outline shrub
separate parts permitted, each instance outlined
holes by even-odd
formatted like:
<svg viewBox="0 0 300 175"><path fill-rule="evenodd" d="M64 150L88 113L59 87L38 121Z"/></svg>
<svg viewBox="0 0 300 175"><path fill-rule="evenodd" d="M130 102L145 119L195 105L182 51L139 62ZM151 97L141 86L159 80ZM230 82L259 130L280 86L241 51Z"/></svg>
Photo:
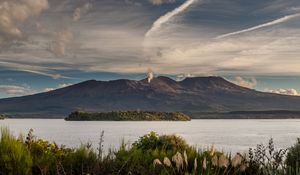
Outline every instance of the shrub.
<svg viewBox="0 0 300 175"><path fill-rule="evenodd" d="M145 135L133 144L133 146L139 149L146 150L152 150L159 149L157 150L175 151L173 152L188 150L192 149L186 142L185 140L178 136L174 135L163 135L159 136L154 132L150 132L149 134Z"/></svg>
<svg viewBox="0 0 300 175"><path fill-rule="evenodd" d="M97 155L95 151L87 144L88 145L82 145L78 148L74 150L67 154L66 155L63 161L63 167L65 168L65 172L68 174L73 174L77 175L82 174L96 174L94 173L93 173L97 166Z"/></svg>
<svg viewBox="0 0 300 175"><path fill-rule="evenodd" d="M283 174L285 170L285 163L284 159L286 155L287 150L283 149L275 150L273 139L270 139L268 145L266 146L262 144L256 145L258 146L254 149L249 148L249 167L246 171L250 174L264 175Z"/></svg>

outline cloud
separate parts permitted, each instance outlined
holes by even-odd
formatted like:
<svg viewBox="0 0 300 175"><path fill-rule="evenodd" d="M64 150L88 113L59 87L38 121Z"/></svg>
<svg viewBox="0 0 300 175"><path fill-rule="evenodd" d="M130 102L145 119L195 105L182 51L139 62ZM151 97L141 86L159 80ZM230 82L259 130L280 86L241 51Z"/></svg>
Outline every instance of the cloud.
<svg viewBox="0 0 300 175"><path fill-rule="evenodd" d="M180 74L176 76L176 81L181 81L187 78L195 77L195 75L188 73L186 74Z"/></svg>
<svg viewBox="0 0 300 175"><path fill-rule="evenodd" d="M51 44L50 45L50 51L54 53L57 56L62 56L66 55L67 50L71 44L73 40L73 33L69 30L68 29L64 29L64 30L54 33L53 40Z"/></svg>
<svg viewBox="0 0 300 175"><path fill-rule="evenodd" d="M25 86L9 85L0 85L0 93L3 93L9 95L14 95L12 96L19 95L29 95L34 93L36 91L32 90L29 86Z"/></svg>
<svg viewBox="0 0 300 175"><path fill-rule="evenodd" d="M175 0L149 0L149 2L150 2L154 5L160 5L166 3L173 3L177 1Z"/></svg>
<svg viewBox="0 0 300 175"><path fill-rule="evenodd" d="M92 4L90 2L86 2L86 3L79 7L78 7L74 10L73 17L73 21L75 22L80 20L83 14L85 14L92 8Z"/></svg>
<svg viewBox="0 0 300 175"><path fill-rule="evenodd" d="M44 91L45 92L53 91L54 90L67 87L73 85L70 83L65 84L67 83L62 83L64 84L59 84L57 87L53 88L45 88Z"/></svg>
<svg viewBox="0 0 300 175"><path fill-rule="evenodd" d="M196 0L186 0L182 5L162 16L157 19L153 24L150 29L151 30L148 30L145 36L145 37L149 37L154 33L160 29L162 25L166 23L170 20L175 16L181 13L191 6L192 4L196 2ZM153 3L161 3L165 1L159 0L152 0Z"/></svg>
<svg viewBox="0 0 300 175"><path fill-rule="evenodd" d="M254 78L245 78L238 76L233 80L231 81L237 85L251 89L254 89L255 88L257 84L257 80Z"/></svg>
<svg viewBox="0 0 300 175"><path fill-rule="evenodd" d="M183 73L190 73L194 75L247 75L252 76L268 74L277 75L300 75L299 47L300 43L299 21L297 17L274 26L262 28L224 39L217 40L214 38L229 31L243 30L246 26L259 24L263 21L269 21L276 16L300 13L296 11L285 11L291 7L298 7L299 1L271 1L266 0L256 1L250 4L245 1L217 0L211 1L196 1L182 11L177 9L183 9L182 5L192 1L177 0L175 4L166 4L172 1L157 1L152 3L164 2L164 6L158 7L151 5L149 1L129 0L133 2L139 2L139 6L125 4L128 0L119 1L103 0L99 1L77 0L49 0L51 7L38 16L38 22L32 17L22 24L18 22L18 29L28 36L28 43L12 43L12 47L0 51L0 65L11 70L25 70L49 74L53 78L63 77L61 70L69 70L90 72L143 73L146 67L150 67L158 74L168 74L177 75ZM86 2L92 2L92 7L85 16L82 9ZM152 26L154 31L146 39L145 34Z"/></svg>
<svg viewBox="0 0 300 175"><path fill-rule="evenodd" d="M274 89L276 90L272 89L274 90L270 89L266 89L265 91L270 93L274 93L284 95L299 96L300 96L300 91L299 93L296 89L290 88L288 89Z"/></svg>
<svg viewBox="0 0 300 175"><path fill-rule="evenodd" d="M42 11L48 8L48 1L46 0L1 0L0 3L0 47L2 46L6 46L10 45L11 42L20 40L24 38L24 35L19 27L19 25L26 21L30 17L39 15Z"/></svg>
<svg viewBox="0 0 300 175"><path fill-rule="evenodd" d="M258 25L257 26L242 30L226 34L221 35L217 37L216 38L216 39L220 39L236 35L241 34L248 32L249 32L263 28L275 25L288 21L297 17L300 17L300 13L296 13L296 14L285 16L281 18L275 20L264 24Z"/></svg>

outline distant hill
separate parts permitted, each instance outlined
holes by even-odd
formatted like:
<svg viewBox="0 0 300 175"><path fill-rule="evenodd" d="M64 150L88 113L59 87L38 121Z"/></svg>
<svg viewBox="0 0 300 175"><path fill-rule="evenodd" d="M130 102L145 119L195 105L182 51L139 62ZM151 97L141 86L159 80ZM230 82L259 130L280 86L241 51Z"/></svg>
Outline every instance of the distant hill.
<svg viewBox="0 0 300 175"><path fill-rule="evenodd" d="M220 77L203 77L187 78L182 81L176 81L167 77L161 76L153 79L150 83L145 79L138 81L125 79L110 81L97 81L93 80L87 81L67 87L48 92L28 96L3 99L0 100L0 113L13 115L19 117L65 117L73 111L105 112L116 111L136 110L151 111L174 112L184 112L191 116L206 112L221 112L244 111L289 110L296 110L300 111L300 97L279 95L275 94L260 92L250 89L238 86Z"/></svg>

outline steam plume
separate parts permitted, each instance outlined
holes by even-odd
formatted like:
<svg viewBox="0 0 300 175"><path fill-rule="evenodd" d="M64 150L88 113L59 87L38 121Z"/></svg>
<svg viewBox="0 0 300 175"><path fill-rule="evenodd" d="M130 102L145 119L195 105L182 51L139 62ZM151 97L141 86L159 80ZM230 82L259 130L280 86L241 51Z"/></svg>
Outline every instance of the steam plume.
<svg viewBox="0 0 300 175"><path fill-rule="evenodd" d="M147 77L148 79L148 83L152 83L151 82L154 77L154 74L152 70L150 69L148 69L148 73Z"/></svg>

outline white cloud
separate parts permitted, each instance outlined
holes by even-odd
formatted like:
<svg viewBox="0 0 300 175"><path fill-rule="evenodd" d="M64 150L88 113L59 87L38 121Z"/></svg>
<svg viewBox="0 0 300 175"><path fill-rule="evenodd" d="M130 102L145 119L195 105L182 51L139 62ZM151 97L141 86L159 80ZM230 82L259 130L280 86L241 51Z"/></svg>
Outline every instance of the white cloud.
<svg viewBox="0 0 300 175"><path fill-rule="evenodd" d="M299 96L300 94L296 89L290 88L288 89L274 89L276 90L272 89L266 89L265 91L267 92L279 94L284 95Z"/></svg>
<svg viewBox="0 0 300 175"><path fill-rule="evenodd" d="M59 84L57 87L53 88L45 88L44 91L45 92L53 91L54 90L67 87L73 85L69 83L62 83L64 84Z"/></svg>
<svg viewBox="0 0 300 175"><path fill-rule="evenodd" d="M187 78L195 77L195 75L188 73L184 74L180 74L176 76L176 81L181 81Z"/></svg>
<svg viewBox="0 0 300 175"><path fill-rule="evenodd" d="M232 81L232 82L240 86L248 88L253 89L255 88L257 84L257 80L256 79L252 77L253 78L245 78L238 76L233 80Z"/></svg>

